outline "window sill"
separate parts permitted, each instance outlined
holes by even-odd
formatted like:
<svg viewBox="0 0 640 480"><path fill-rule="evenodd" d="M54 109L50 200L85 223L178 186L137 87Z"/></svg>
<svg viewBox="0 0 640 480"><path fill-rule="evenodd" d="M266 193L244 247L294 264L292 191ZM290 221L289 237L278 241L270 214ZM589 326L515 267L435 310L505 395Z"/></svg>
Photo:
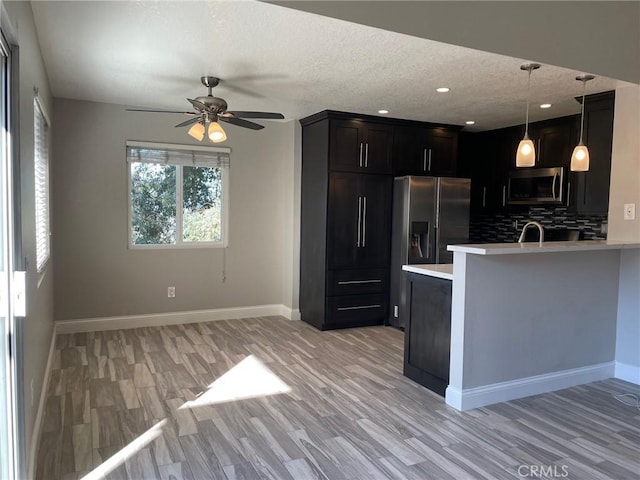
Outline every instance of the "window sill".
<svg viewBox="0 0 640 480"><path fill-rule="evenodd" d="M227 244L220 242L210 242L184 243L178 244L147 244L143 245L129 244L129 250L173 250L196 249L201 249L205 248L212 249L226 248Z"/></svg>

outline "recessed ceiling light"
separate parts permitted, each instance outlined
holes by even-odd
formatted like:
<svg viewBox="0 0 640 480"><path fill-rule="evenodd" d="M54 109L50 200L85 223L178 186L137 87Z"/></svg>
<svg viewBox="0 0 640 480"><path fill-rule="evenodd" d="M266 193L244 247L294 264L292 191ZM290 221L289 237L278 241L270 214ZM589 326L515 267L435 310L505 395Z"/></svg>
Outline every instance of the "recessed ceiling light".
<svg viewBox="0 0 640 480"><path fill-rule="evenodd" d="M450 88L446 87L440 87L435 90L440 93L446 93L450 91Z"/></svg>
<svg viewBox="0 0 640 480"><path fill-rule="evenodd" d="M389 111L385 109L378 110L378 113L381 114L388 114L389 112Z"/></svg>
<svg viewBox="0 0 640 480"><path fill-rule="evenodd" d="M471 120L464 122L468 125L474 125L475 123L475 121Z"/></svg>
<svg viewBox="0 0 640 480"><path fill-rule="evenodd" d="M549 103L545 103L540 105L540 108L545 109L550 108L552 105Z"/></svg>

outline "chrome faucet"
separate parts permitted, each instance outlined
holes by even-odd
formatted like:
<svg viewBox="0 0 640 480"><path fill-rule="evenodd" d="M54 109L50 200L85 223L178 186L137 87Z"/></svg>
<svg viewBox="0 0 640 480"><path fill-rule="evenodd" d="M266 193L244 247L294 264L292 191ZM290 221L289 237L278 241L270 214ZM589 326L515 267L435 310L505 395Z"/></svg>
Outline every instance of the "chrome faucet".
<svg viewBox="0 0 640 480"><path fill-rule="evenodd" d="M536 226L538 228L539 232L539 243L542 244L544 240L544 229L542 225L538 222L536 221L530 221L524 225L523 229L518 241L519 243L523 243L525 240L525 235L528 228L532 226Z"/></svg>

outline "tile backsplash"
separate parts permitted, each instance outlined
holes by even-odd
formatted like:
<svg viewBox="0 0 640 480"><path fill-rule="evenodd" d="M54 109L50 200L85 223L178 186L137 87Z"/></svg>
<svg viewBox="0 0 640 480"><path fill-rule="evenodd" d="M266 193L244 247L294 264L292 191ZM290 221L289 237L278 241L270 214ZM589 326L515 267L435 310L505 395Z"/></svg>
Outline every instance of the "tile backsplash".
<svg viewBox="0 0 640 480"><path fill-rule="evenodd" d="M570 212L564 207L551 208L547 207L530 207L528 211L499 214L472 214L470 220L470 243L501 243L516 242L525 223L534 220L539 222L546 228L562 228L582 230L584 240L602 240L607 238L607 216L583 216Z"/></svg>

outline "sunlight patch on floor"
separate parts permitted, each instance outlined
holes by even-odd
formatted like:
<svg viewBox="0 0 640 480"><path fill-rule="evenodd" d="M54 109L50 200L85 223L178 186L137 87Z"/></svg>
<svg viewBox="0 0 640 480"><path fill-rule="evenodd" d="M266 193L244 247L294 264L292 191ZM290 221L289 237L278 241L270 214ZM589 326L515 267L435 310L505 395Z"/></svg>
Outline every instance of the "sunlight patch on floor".
<svg viewBox="0 0 640 480"><path fill-rule="evenodd" d="M290 392L291 388L254 356L250 355L212 383L204 393L194 400L185 402L179 409L195 407L252 398L281 394Z"/></svg>
<svg viewBox="0 0 640 480"><path fill-rule="evenodd" d="M164 419L156 424L138 437L122 449L105 461L99 466L80 479L83 480L96 480L101 479L107 475L141 450L158 437L162 432L162 428L168 420Z"/></svg>

